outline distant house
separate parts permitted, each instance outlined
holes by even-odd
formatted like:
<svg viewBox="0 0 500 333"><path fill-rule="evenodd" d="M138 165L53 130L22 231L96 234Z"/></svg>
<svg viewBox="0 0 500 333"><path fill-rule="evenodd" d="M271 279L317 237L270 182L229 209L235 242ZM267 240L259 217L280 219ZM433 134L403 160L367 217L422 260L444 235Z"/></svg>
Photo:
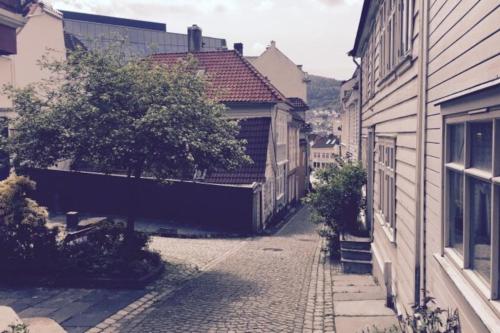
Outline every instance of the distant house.
<svg viewBox="0 0 500 333"><path fill-rule="evenodd" d="M112 43L123 41L126 49L132 55L142 57L156 53L163 53L184 52L188 52L188 39L186 34L167 32L167 25L162 23L83 13L67 11L60 11L63 13L64 27L67 48L72 49L79 45L91 50L98 49L103 49L107 47ZM200 45L200 51L210 51L223 50L227 49L225 39L208 37L203 36ZM188 28L188 32L193 28L199 28L196 26Z"/></svg>
<svg viewBox="0 0 500 333"><path fill-rule="evenodd" d="M399 0L371 1L365 0L351 56L360 59L360 86L362 137L359 149L366 147L365 164L368 168L367 201L367 220L373 231L374 274L385 283L389 297L400 313L411 312L411 304L423 304L428 291L440 308L458 308L462 332L500 332L500 32L500 9L498 1L425 1Z"/></svg>
<svg viewBox="0 0 500 333"><path fill-rule="evenodd" d="M287 97L294 97L302 99L306 104L308 100L307 93L307 85L309 81L308 73L303 71L301 65L297 65L280 50L277 47L275 41L271 41L270 44L262 54L256 57L247 57L248 60L262 73Z"/></svg>
<svg viewBox="0 0 500 333"><path fill-rule="evenodd" d="M298 152L293 151L295 145L290 145L290 154L297 157L290 160L288 174L288 187L291 192L289 198L289 202L295 201L304 196L308 187L309 179L308 169L309 153L307 141L307 130L305 120L305 111L309 109L307 102L308 98L307 93L307 86L310 81L308 74L303 70L301 65L297 65L278 48L275 41L271 41L270 44L263 53L258 56L247 56L246 59L282 93L293 107L292 112L294 116L289 129L289 141L295 141L299 140L300 148ZM243 44L237 43L235 47L243 56Z"/></svg>
<svg viewBox="0 0 500 333"><path fill-rule="evenodd" d="M290 165L296 166L299 139L293 136L290 142L289 130L293 122L292 107L283 94L279 91L237 51L195 52L190 53L198 60L198 65L204 72L212 83L211 93L218 100L228 107L228 117L242 120L240 136L248 141L247 152L254 160L254 164L232 172L217 172L207 175L205 181L223 184L247 184L260 183L262 187L261 207L262 227L271 219L273 215L286 207L295 190L291 189L287 181ZM166 65L173 65L181 59L187 57L188 53L164 53L151 56L153 60Z"/></svg>
<svg viewBox="0 0 500 333"><path fill-rule="evenodd" d="M341 154L343 157L350 156L356 159L358 158L358 148L360 143L361 125L359 106L359 71L357 68L352 78L342 83L340 94L341 107L339 111L341 124L340 138L341 144Z"/></svg>
<svg viewBox="0 0 500 333"><path fill-rule="evenodd" d="M43 2L19 1L0 1L0 88L5 84L20 88L49 78L50 72L41 69L38 62L44 56L56 60L64 59L66 55L63 33L62 14ZM11 111L12 103L6 94L0 92L0 118L11 118L16 115ZM10 169L8 156L0 152L0 179L7 176ZM0 135L8 135L8 130L0 128Z"/></svg>
<svg viewBox="0 0 500 333"><path fill-rule="evenodd" d="M329 135L327 136L321 136L316 138L312 144L311 149L311 165L313 169L320 169L325 168L334 164L337 157L339 153L339 143L337 139L334 135Z"/></svg>

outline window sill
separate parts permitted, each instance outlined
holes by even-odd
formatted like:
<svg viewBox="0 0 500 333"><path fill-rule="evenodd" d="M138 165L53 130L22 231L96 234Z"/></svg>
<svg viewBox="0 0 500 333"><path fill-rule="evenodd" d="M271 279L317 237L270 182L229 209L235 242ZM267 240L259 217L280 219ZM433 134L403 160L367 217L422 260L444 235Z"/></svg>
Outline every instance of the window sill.
<svg viewBox="0 0 500 333"><path fill-rule="evenodd" d="M374 213L375 217L381 226L384 233L389 241L392 245L396 245L396 243L395 230L389 226L388 225L385 221L383 217L377 212Z"/></svg>
<svg viewBox="0 0 500 333"><path fill-rule="evenodd" d="M488 296L484 294L485 289L481 282L476 286L474 279L480 279L471 271L465 270L458 268L456 263L457 255L450 249L445 249L445 255L435 254L433 256L442 269L453 283L458 291L463 297L483 323L491 332L500 332L500 301L496 300L490 300Z"/></svg>

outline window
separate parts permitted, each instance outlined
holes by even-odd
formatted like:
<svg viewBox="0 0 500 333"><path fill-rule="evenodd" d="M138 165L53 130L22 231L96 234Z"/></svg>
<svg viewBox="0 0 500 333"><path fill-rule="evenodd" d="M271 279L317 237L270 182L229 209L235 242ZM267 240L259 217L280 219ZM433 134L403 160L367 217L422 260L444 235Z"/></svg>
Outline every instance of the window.
<svg viewBox="0 0 500 333"><path fill-rule="evenodd" d="M492 299L498 299L499 285L499 258L500 218L499 214L500 198L500 147L496 143L500 142L500 112L495 112L491 119L482 114L453 117L446 118L445 189L444 195L445 199L446 247L452 249L459 257L464 269L474 272L490 291Z"/></svg>
<svg viewBox="0 0 500 333"><path fill-rule="evenodd" d="M378 177L378 210L383 222L391 231L394 234L396 227L396 219L395 204L396 200L395 193L396 188L395 183L395 168L396 164L395 155L395 138L391 137L377 137L377 153L376 162Z"/></svg>
<svg viewBox="0 0 500 333"><path fill-rule="evenodd" d="M378 45L380 49L379 61L380 69L380 73L382 77L388 74L408 55L411 50L413 29L413 0L385 0L380 7L378 16L380 32Z"/></svg>
<svg viewBox="0 0 500 333"><path fill-rule="evenodd" d="M285 172L286 164L282 164L284 165L279 165L278 167L276 179L277 186L276 184L277 192L277 199L280 199L284 194L285 182L285 178L284 176Z"/></svg>

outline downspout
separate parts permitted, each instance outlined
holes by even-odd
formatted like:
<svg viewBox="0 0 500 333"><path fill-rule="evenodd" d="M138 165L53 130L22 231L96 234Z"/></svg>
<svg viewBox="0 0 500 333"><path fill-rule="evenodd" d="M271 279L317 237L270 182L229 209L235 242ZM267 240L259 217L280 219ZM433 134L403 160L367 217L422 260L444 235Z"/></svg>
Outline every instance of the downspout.
<svg viewBox="0 0 500 333"><path fill-rule="evenodd" d="M360 163L361 162L362 156L361 152L362 124L361 118L362 116L362 68L358 62L356 60L355 56L351 56L354 63L359 70L358 81L359 88L358 89L359 93L358 104L358 122L357 155L357 159Z"/></svg>
<svg viewBox="0 0 500 333"><path fill-rule="evenodd" d="M415 243L416 247L415 256L415 305L424 305L426 296L426 269L425 212L425 200L426 136L426 120L427 98L427 72L428 50L428 6L427 1L419 1L420 5L419 12L421 16L419 29L420 45L418 64L419 64L417 81L418 79L417 132L417 143L416 188L416 236Z"/></svg>

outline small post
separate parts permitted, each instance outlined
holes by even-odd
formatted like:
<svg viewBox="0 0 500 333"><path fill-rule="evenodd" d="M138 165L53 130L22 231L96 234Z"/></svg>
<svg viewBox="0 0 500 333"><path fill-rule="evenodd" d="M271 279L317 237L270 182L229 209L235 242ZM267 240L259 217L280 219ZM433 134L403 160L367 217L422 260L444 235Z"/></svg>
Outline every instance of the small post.
<svg viewBox="0 0 500 333"><path fill-rule="evenodd" d="M76 230L78 226L79 220L79 213L75 211L70 211L66 213L66 226L68 230Z"/></svg>

